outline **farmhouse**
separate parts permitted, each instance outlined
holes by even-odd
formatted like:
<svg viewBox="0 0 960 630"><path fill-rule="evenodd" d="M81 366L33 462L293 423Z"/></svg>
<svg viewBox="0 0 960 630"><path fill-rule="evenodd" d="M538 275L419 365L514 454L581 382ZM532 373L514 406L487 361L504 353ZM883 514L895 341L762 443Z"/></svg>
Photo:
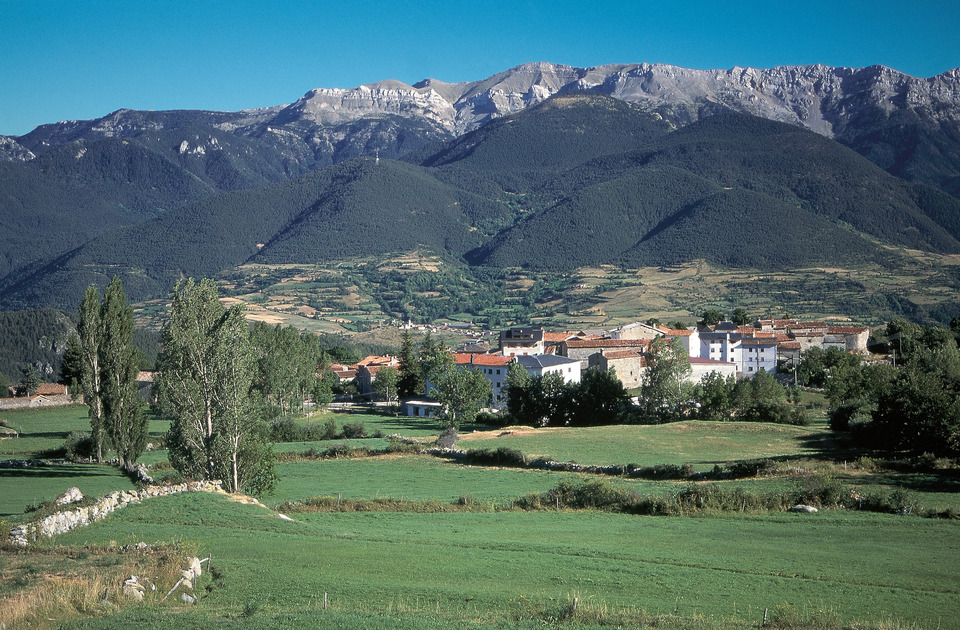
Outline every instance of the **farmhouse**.
<svg viewBox="0 0 960 630"><path fill-rule="evenodd" d="M369 356L360 361L356 367L356 384L361 395L368 398L372 397L374 392L373 387L377 373L385 367L389 367L398 370L399 368L399 358L388 355L386 356Z"/></svg>
<svg viewBox="0 0 960 630"><path fill-rule="evenodd" d="M561 355L570 359L580 360L582 369L589 367L589 360L592 355L612 350L624 350L631 349L641 353L649 346L650 340L646 339L613 339L609 338L591 339L576 338L565 341L560 344L559 351Z"/></svg>
<svg viewBox="0 0 960 630"><path fill-rule="evenodd" d="M728 362L720 361L707 358L695 357L690 357L691 372L684 381L695 384L700 382L706 375L716 372L725 378L737 375L737 365Z"/></svg>

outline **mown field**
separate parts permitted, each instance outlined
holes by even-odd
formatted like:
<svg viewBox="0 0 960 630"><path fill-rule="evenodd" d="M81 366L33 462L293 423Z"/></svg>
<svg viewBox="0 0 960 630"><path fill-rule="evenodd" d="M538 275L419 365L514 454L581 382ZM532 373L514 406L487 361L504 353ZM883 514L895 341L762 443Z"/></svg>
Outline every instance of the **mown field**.
<svg viewBox="0 0 960 630"><path fill-rule="evenodd" d="M596 480L596 475L471 465L414 453L393 453L374 457L298 458L278 464L279 486L258 505L202 493L155 498L115 513L101 522L39 543L26 552L5 548L0 561L0 621L11 627L222 627L463 628L608 627L755 628L765 616L778 627L958 628L957 606L960 596L960 520L842 510L805 514L765 511L707 512L694 516L646 516L564 508L527 511L510 505L515 498L548 491L562 480ZM804 473L704 482L754 492L780 492L804 483L809 468L862 488L903 489L921 506L960 509L960 489L950 474L875 471L843 465L846 457L825 428L725 423L682 423L674 425L466 432L458 446L469 449L507 446L526 453L589 464L691 464L697 471L762 457L798 466ZM132 486L109 466L60 464L23 471L0 470L0 518L9 523L30 517L23 509L77 484L88 495ZM69 430L83 429L86 409L81 407L4 415L41 451L62 442ZM175 596L160 602L177 577L169 559L188 553L212 560L193 591L199 602L187 606ZM370 415L334 417L341 422L362 418L369 432L407 432L425 440L436 431L429 421ZM617 478L611 484L649 496L670 495L700 482ZM123 571L155 580L158 589L136 605L116 595ZM346 511L287 508L317 496L334 497ZM321 450L335 442L278 444L285 451ZM23 447L0 441L0 459L23 456ZM380 448L386 439L350 440L349 444ZM123 546L142 541L155 549L122 553ZM148 454L154 463L164 460L163 450ZM111 579L114 594L102 603Z"/></svg>

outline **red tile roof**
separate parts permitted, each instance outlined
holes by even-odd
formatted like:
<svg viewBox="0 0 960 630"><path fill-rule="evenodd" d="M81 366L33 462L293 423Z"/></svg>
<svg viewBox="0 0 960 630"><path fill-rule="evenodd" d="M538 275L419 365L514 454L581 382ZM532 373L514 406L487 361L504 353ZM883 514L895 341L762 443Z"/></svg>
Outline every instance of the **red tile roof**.
<svg viewBox="0 0 960 630"><path fill-rule="evenodd" d="M399 360L395 357L389 355L381 356L372 355L366 357L357 363L357 367L361 366L380 365L386 366L389 365L391 366L399 364Z"/></svg>
<svg viewBox="0 0 960 630"><path fill-rule="evenodd" d="M63 395L67 393L67 386L62 384L54 383L41 383L37 386L36 395L43 395L47 396L56 395Z"/></svg>
<svg viewBox="0 0 960 630"><path fill-rule="evenodd" d="M508 365L512 361L512 357L505 357L501 355L478 354L472 353L456 353L454 356L456 365L471 365L493 367L499 367Z"/></svg>

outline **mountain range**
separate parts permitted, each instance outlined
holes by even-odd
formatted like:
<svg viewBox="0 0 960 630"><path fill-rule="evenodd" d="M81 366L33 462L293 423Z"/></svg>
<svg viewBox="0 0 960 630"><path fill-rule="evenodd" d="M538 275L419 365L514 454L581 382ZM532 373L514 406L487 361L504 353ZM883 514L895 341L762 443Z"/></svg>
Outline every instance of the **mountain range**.
<svg viewBox="0 0 960 630"><path fill-rule="evenodd" d="M606 263L637 266L703 259L719 265L765 269L869 263L897 269L898 247L948 254L960 252L960 70L921 80L881 66L859 69L813 66L703 71L648 64L615 65L584 69L542 63L520 66L481 81L451 84L429 79L411 86L390 80L349 90L317 89L290 105L237 112L119 110L98 120L46 124L21 137L0 137L0 305L8 308L54 306L74 310L84 287L120 272L132 298L164 296L174 280L185 275L211 275L249 261L301 263L423 249L464 264L558 270Z"/></svg>

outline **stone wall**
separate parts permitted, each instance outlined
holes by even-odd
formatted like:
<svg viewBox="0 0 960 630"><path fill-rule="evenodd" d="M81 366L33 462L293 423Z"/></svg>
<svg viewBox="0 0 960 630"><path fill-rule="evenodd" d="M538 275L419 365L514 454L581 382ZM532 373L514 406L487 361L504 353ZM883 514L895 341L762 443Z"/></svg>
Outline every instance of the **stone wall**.
<svg viewBox="0 0 960 630"><path fill-rule="evenodd" d="M195 492L199 491L225 494L220 481L202 481L163 486L147 486L139 490L115 491L108 494L92 505L56 513L34 522L12 527L9 537L10 543L17 546L26 546L31 542L38 540L40 536L49 537L66 532L102 519L114 511L133 503L138 503L144 499L184 492Z"/></svg>
<svg viewBox="0 0 960 630"><path fill-rule="evenodd" d="M43 407L57 407L78 404L70 395L35 395L35 396L11 398L0 399L0 410L10 410Z"/></svg>

